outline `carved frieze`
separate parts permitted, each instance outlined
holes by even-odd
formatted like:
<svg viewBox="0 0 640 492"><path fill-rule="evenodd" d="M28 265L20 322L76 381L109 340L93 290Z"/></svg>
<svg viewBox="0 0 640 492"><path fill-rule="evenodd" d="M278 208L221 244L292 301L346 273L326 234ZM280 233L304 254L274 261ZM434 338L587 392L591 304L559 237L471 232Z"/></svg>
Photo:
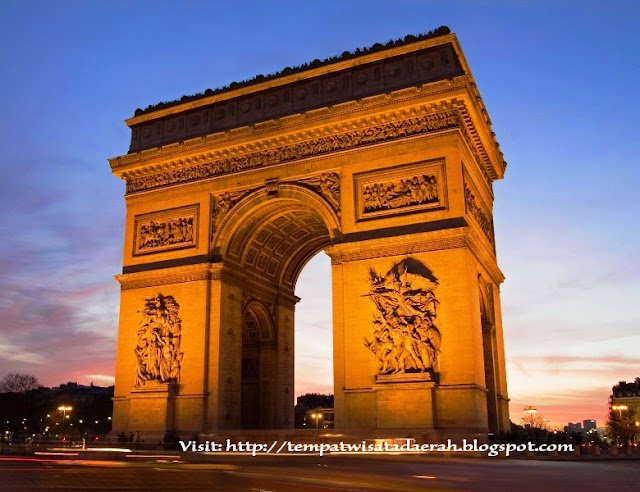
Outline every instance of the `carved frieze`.
<svg viewBox="0 0 640 492"><path fill-rule="evenodd" d="M368 294L376 308L373 323L373 340L365 339L365 346L375 354L379 375L407 373L437 373L441 343L441 334L435 324L437 300L434 292L438 285L437 279L425 265L413 258L409 257L396 264L383 277L371 269L370 274L370 290Z"/></svg>
<svg viewBox="0 0 640 492"><path fill-rule="evenodd" d="M325 198L337 214L340 215L340 177L338 173L332 172L328 173L322 173L319 175L297 181L297 183L304 185L311 188Z"/></svg>
<svg viewBox="0 0 640 492"><path fill-rule="evenodd" d="M479 200L476 198L477 194L473 191L468 179L465 176L465 207L467 212L477 223L491 244L494 244L494 232L493 221L491 215L484 211L483 207L479 204Z"/></svg>
<svg viewBox="0 0 640 492"><path fill-rule="evenodd" d="M135 217L134 255L139 255L197 246L197 229L199 208L197 204L191 206L140 215Z"/></svg>
<svg viewBox="0 0 640 492"><path fill-rule="evenodd" d="M182 324L179 315L179 305L173 296L167 296L159 293L154 297L145 298L144 308L141 312L142 318L137 333L137 343L135 350L137 364L135 386L139 387L150 381L157 381L162 383L179 382L181 362L184 357L181 348Z"/></svg>
<svg viewBox="0 0 640 492"><path fill-rule="evenodd" d="M460 116L457 110L448 110L377 125L341 134L328 135L315 139L219 160L189 167L127 180L127 193L132 193L157 188L174 184L194 181L251 169L269 166L313 156L320 155L393 139L417 135L462 126Z"/></svg>
<svg viewBox="0 0 640 492"><path fill-rule="evenodd" d="M446 207L444 179L444 162L439 160L402 166L384 170L355 175L356 203L356 212L358 220L383 216L396 215L400 213L415 212Z"/></svg>

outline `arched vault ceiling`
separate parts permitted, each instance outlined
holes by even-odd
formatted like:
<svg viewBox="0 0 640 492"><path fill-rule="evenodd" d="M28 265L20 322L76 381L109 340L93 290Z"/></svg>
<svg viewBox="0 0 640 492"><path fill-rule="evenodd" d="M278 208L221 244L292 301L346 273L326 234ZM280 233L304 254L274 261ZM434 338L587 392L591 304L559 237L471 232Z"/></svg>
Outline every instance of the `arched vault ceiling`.
<svg viewBox="0 0 640 492"><path fill-rule="evenodd" d="M331 241L326 227L320 215L309 207L292 201L275 201L256 211L246 218L236 231L227 251L229 259L240 265L245 272L259 275L273 283L293 289L295 281L306 261L320 250L329 245Z"/></svg>

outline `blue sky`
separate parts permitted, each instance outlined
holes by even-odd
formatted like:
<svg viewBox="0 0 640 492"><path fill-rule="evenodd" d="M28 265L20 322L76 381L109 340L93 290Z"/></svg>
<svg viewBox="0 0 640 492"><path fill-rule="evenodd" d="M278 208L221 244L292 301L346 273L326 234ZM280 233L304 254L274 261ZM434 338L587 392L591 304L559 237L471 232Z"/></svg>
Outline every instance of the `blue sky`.
<svg viewBox="0 0 640 492"><path fill-rule="evenodd" d="M640 376L638 293L640 285L637 182L640 175L637 153L640 70L639 3L633 2L500 0L468 1L246 1L234 6L229 2L171 1L3 1L0 5L0 100L1 186L0 251L0 375L17 370L32 373L48 386L71 380L106 384L113 375L119 291L112 276L121 269L124 184L110 174L107 158L127 153L129 133L123 121L139 108L354 49L447 25L457 34L477 82L508 164L505 180L495 183L495 222L499 263L507 278L501 289L513 421L518 421L523 405L533 404L556 422L604 416L609 388L619 380ZM297 311L297 391L331 389L328 260L320 253L303 272L297 294L304 298ZM327 344L316 348L320 331Z"/></svg>

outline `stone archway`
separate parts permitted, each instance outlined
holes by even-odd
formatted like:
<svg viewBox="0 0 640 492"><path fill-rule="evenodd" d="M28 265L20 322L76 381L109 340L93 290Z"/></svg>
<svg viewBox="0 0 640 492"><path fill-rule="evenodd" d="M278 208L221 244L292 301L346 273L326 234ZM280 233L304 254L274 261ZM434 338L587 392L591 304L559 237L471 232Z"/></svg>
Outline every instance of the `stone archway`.
<svg viewBox="0 0 640 492"><path fill-rule="evenodd" d="M109 160L114 174L126 181L126 223L121 292L113 432L138 430L146 434L209 434L237 428L293 428L293 358L295 283L305 263L321 249L331 257L336 428L353 433L417 432L446 435L505 431L509 426L499 289L504 278L497 265L493 227L493 181L503 177L505 164L485 109L455 35L440 31L401 43L220 91L143 111L126 122L133 129L129 154Z"/></svg>
<svg viewBox="0 0 640 492"><path fill-rule="evenodd" d="M240 427L247 427L242 419L253 422L252 428L287 428L293 425L294 371L294 308L298 299L294 294L296 280L307 261L317 253L331 245L339 231L339 219L330 202L314 189L312 184L271 183L267 186L214 196L211 247L225 270L220 282L227 281L231 290L242 284L241 292L227 304L231 308L241 298L242 304L243 339L240 398L238 403L231 397L224 401L226 426L233 428L237 424L226 416L234 413L234 405L240 405ZM269 338L262 337L259 343L245 343L250 326L271 330ZM253 380L249 381L247 371L254 370ZM248 402L252 390L255 406ZM236 393L235 382L228 385ZM230 359L230 373L235 370ZM250 418L257 407L261 409ZM229 346L232 353L236 348Z"/></svg>

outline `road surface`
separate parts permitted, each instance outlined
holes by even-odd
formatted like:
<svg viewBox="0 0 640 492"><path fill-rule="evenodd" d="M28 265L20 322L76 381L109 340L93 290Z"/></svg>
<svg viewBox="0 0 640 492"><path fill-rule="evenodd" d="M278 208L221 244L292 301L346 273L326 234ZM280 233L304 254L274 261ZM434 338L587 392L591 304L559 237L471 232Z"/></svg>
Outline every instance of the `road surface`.
<svg viewBox="0 0 640 492"><path fill-rule="evenodd" d="M72 490L158 491L177 490L201 491L296 492L350 491L355 492L388 491L563 491L640 490L640 460L578 461L527 460L512 459L430 458L395 456L380 458L341 456L259 457L241 456L217 460L207 463L172 462L168 460L151 459L144 461L76 460L30 460L0 456L0 490L17 491Z"/></svg>

